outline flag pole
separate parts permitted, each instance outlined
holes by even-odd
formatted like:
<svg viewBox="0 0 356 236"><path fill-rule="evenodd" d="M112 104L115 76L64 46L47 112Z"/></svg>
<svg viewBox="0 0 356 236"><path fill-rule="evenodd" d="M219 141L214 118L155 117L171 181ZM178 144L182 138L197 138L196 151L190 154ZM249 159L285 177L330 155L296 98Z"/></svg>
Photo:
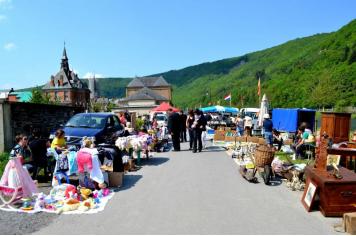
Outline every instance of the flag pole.
<svg viewBox="0 0 356 236"><path fill-rule="evenodd" d="M230 94L230 108L231 106L232 100L231 91Z"/></svg>

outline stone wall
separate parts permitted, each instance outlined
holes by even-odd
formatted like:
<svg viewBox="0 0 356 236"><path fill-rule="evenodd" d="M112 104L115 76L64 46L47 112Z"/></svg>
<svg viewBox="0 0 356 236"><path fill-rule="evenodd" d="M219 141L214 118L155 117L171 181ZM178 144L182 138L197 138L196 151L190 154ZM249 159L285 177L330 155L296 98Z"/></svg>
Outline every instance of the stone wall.
<svg viewBox="0 0 356 236"><path fill-rule="evenodd" d="M1 107L0 112L0 152L10 149L13 145L15 136L21 133L30 135L34 128L40 128L43 137L48 137L51 131L59 127L60 124L65 124L74 114L84 112L84 108L78 108L67 106L63 106L40 104L13 102L0 102Z"/></svg>

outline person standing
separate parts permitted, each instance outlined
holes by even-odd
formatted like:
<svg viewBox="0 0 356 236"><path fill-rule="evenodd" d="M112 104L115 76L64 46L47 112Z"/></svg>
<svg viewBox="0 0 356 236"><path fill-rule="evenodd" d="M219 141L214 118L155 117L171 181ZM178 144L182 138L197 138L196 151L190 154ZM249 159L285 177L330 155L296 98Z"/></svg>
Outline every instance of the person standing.
<svg viewBox="0 0 356 236"><path fill-rule="evenodd" d="M186 125L187 115L184 114L183 111L181 111L179 112L181 125L180 140L182 143L185 142L187 142L186 133L187 126Z"/></svg>
<svg viewBox="0 0 356 236"><path fill-rule="evenodd" d="M48 166L49 168L49 165L47 155L47 146L51 145L47 143L49 143L50 142L45 139L40 138L40 130L36 128L33 131L32 135L33 139L29 142L29 146L31 150L33 159L33 163L34 167L33 172L33 179L37 179L39 168L44 168L45 176L45 177L49 177L50 172Z"/></svg>
<svg viewBox="0 0 356 236"><path fill-rule="evenodd" d="M193 118L195 119L192 126L194 131L194 138L193 149L193 153L196 153L197 151L201 152L202 150L202 133L204 129L205 131L206 122L205 117L202 112L198 109L194 112L195 117Z"/></svg>
<svg viewBox="0 0 356 236"><path fill-rule="evenodd" d="M119 120L120 118L120 123L126 127L126 125L127 121L124 113L120 113L120 116Z"/></svg>
<svg viewBox="0 0 356 236"><path fill-rule="evenodd" d="M240 114L238 114L235 123L236 121L236 127L237 135L240 136L240 137L244 135L244 119L242 119Z"/></svg>
<svg viewBox="0 0 356 236"><path fill-rule="evenodd" d="M28 145L28 138L26 135L20 134L15 137L15 140L17 144L15 146L11 151L10 154L10 158L19 158L20 161L24 168L28 170L30 173L34 173L34 166L32 157L32 153Z"/></svg>
<svg viewBox="0 0 356 236"><path fill-rule="evenodd" d="M244 121L244 128L247 136L252 136L252 118L248 116L245 116Z"/></svg>
<svg viewBox="0 0 356 236"><path fill-rule="evenodd" d="M192 126L195 120L194 118L194 114L193 110L190 110L187 117L186 124L187 129L188 127L189 139L189 148L190 146L189 150L192 150L193 149L194 137L194 131Z"/></svg>
<svg viewBox="0 0 356 236"><path fill-rule="evenodd" d="M266 143L269 146L267 147L272 147L273 143L273 137L272 133L273 127L273 123L271 119L270 121L270 117L268 113L266 115L265 113L263 117L264 119L263 124L264 136Z"/></svg>
<svg viewBox="0 0 356 236"><path fill-rule="evenodd" d="M180 135L181 127L180 118L179 114L175 112L170 108L168 111L169 118L168 119L168 132L171 134L172 138L173 145L174 151L180 151Z"/></svg>

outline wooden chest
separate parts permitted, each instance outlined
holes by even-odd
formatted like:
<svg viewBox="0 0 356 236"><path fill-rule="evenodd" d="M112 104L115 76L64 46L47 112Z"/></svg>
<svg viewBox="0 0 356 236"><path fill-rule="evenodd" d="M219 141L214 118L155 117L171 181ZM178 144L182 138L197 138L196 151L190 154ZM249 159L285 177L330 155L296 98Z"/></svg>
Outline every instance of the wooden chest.
<svg viewBox="0 0 356 236"><path fill-rule="evenodd" d="M329 172L325 170L320 170L310 167L306 167L305 172L307 177L307 181L310 180L317 185L317 193L319 197L319 208L324 216L341 216L347 212L356 212L356 175L354 172L340 166L340 174L344 177L341 179L337 179Z"/></svg>

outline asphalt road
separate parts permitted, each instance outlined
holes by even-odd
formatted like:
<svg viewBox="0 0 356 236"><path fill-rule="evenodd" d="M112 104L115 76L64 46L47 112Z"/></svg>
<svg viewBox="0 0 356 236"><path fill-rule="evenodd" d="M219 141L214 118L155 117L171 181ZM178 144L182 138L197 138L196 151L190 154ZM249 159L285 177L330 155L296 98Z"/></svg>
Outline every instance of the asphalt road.
<svg viewBox="0 0 356 236"><path fill-rule="evenodd" d="M340 218L324 218L320 212L307 213L300 202L302 192L293 192L289 190L282 184L274 186L267 186L262 183L255 184L249 183L241 177L234 161L222 150L211 149L194 154L189 151L161 153L144 164L143 168L137 172L126 175L123 188L112 198L103 212L91 215L62 215L34 234L336 234L333 230L333 224L341 222Z"/></svg>

